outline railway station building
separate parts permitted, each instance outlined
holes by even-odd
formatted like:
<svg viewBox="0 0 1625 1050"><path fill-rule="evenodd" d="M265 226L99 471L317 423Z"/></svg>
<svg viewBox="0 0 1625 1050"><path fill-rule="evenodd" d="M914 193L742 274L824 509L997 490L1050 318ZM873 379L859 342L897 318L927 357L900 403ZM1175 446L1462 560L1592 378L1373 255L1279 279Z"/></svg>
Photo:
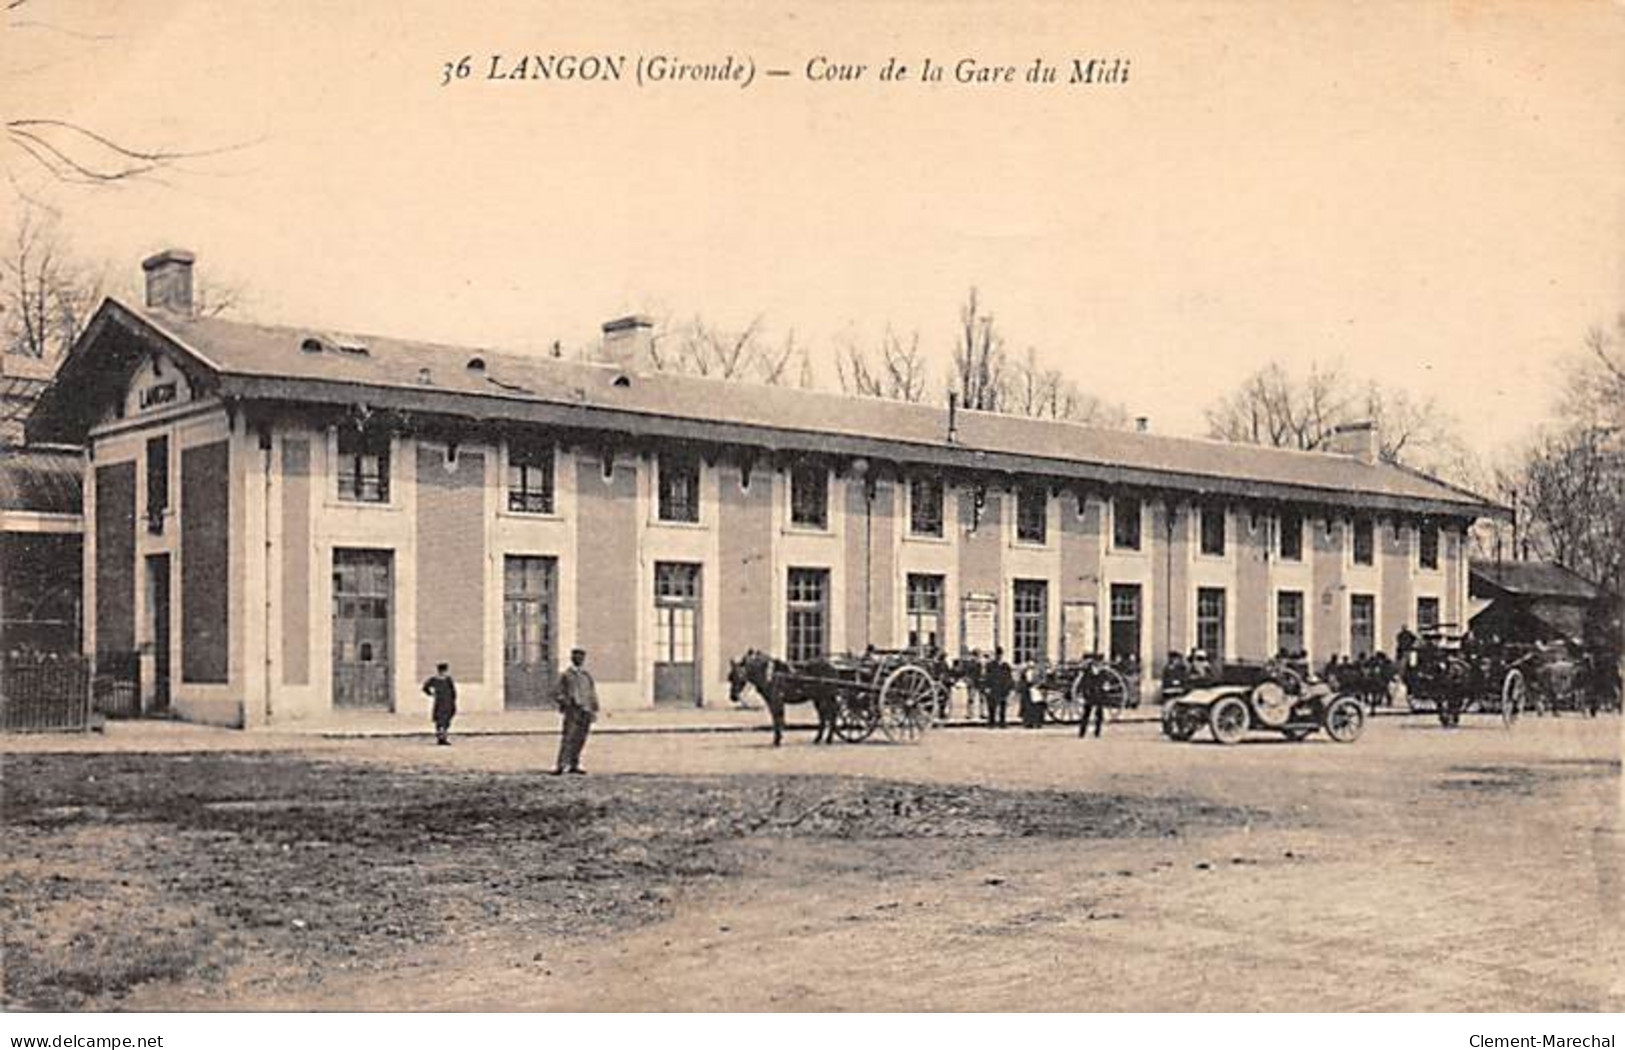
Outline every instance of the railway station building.
<svg viewBox="0 0 1625 1050"><path fill-rule="evenodd" d="M544 707L564 652L586 647L606 708L727 703L727 660L754 647L794 661L839 652L935 645L951 657L1000 645L1016 662L1072 660L1094 651L1139 660L1148 694L1168 652L1198 647L1232 661L1303 649L1316 659L1390 648L1400 628L1466 620L1468 526L1502 510L1475 496L1378 458L1370 428L1350 428L1328 452L1288 451L653 372L648 321L633 316L604 325L602 361L593 363L199 317L192 312L192 256L169 251L148 260L145 305L106 300L29 418L29 439L83 448L84 647L101 661L138 663L145 708L232 727L272 724L354 710L426 711L418 686L440 660L451 664L465 712Z"/></svg>

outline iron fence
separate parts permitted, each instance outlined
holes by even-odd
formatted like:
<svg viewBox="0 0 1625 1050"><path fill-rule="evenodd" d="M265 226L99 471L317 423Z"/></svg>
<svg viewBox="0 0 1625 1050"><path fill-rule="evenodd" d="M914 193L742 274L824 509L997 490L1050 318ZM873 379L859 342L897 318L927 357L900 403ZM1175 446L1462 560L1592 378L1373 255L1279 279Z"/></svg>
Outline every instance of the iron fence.
<svg viewBox="0 0 1625 1050"><path fill-rule="evenodd" d="M0 730L12 732L59 731L85 731L92 725L91 683L91 660L79 654L24 652L0 653Z"/></svg>

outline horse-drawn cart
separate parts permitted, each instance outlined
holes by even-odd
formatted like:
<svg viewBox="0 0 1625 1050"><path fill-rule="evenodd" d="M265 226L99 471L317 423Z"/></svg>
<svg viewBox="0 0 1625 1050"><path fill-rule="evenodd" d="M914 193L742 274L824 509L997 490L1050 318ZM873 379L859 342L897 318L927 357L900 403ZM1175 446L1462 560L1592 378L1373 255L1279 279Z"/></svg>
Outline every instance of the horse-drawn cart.
<svg viewBox="0 0 1625 1050"><path fill-rule="evenodd" d="M1475 710L1497 714L1509 729L1528 706L1533 654L1505 644L1476 642L1470 635L1452 635L1442 631L1425 635L1420 645L1411 653L1402 671L1407 700L1412 710L1423 710L1431 704L1443 726L1457 726L1463 713Z"/></svg>
<svg viewBox="0 0 1625 1050"><path fill-rule="evenodd" d="M784 705L802 702L812 702L818 712L819 728L815 742L831 742L836 738L849 742L861 742L878 732L890 742L917 742L940 717L946 697L942 671L932 660L905 652L871 651L860 656L833 657L791 664L759 652L748 652L730 671L731 690L736 701L744 685L750 685L766 700L774 720L776 746L782 737Z"/></svg>
<svg viewBox="0 0 1625 1050"><path fill-rule="evenodd" d="M1091 704L1104 707L1107 717L1114 721L1121 717L1124 711L1138 705L1138 687L1135 681L1101 657L1087 657L1082 660L1046 666L1034 680L1034 691L1044 698L1048 720L1063 724L1076 724L1082 716L1085 707Z"/></svg>

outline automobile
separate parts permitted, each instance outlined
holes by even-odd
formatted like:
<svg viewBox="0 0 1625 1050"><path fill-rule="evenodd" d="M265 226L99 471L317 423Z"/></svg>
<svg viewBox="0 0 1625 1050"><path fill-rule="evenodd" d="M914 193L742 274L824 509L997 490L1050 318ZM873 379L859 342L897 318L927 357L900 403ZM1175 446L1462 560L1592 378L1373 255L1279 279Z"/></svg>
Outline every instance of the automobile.
<svg viewBox="0 0 1625 1050"><path fill-rule="evenodd" d="M1336 743L1353 743L1364 730L1365 710L1355 697L1337 692L1331 685L1303 669L1272 661L1266 664L1226 664L1211 681L1194 684L1183 694L1165 698L1162 715L1162 733L1174 741L1188 741L1205 727L1210 730L1214 740L1222 744L1237 744L1251 731L1276 732L1294 742L1322 730Z"/></svg>

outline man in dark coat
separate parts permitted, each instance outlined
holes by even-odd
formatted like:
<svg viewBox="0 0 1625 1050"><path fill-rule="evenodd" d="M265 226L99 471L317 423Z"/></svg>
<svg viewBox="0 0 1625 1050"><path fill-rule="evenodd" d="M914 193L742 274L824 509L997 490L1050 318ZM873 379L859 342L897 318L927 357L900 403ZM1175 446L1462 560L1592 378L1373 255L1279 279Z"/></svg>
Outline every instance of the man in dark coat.
<svg viewBox="0 0 1625 1050"><path fill-rule="evenodd" d="M1093 719L1094 736L1098 739L1101 735L1102 727L1105 715L1106 690L1109 680L1103 668L1098 665L1091 665L1084 673L1082 696L1083 703L1079 725L1079 739L1087 737L1091 719Z"/></svg>
<svg viewBox="0 0 1625 1050"><path fill-rule="evenodd" d="M449 728L456 712L457 693L455 683L449 672L449 664L442 662L437 664L436 674L424 681L422 692L433 698L432 715L438 745L449 746Z"/></svg>
<svg viewBox="0 0 1625 1050"><path fill-rule="evenodd" d="M580 757L592 724L600 710L594 680L585 667L587 652L579 647L571 651L571 665L560 677L558 691L558 704L564 718L557 764L553 774L586 774L580 765Z"/></svg>
<svg viewBox="0 0 1625 1050"><path fill-rule="evenodd" d="M1396 658L1399 666L1403 668L1407 666L1407 658L1410 652L1415 649L1418 640L1416 635L1409 628L1408 624L1403 624L1396 638Z"/></svg>
<svg viewBox="0 0 1625 1050"><path fill-rule="evenodd" d="M988 667L984 686L988 703L987 722L989 727L1004 727L1007 723L1007 706L1009 696L1014 687L1014 678L1011 666L1005 659L1002 647L996 647L993 660Z"/></svg>

